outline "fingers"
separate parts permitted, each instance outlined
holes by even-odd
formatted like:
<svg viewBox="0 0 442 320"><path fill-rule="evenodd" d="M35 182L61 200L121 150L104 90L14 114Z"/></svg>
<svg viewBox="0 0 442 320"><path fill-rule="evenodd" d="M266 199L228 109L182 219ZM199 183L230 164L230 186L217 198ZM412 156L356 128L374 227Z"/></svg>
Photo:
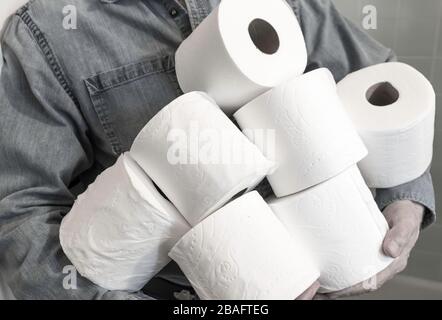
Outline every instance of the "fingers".
<svg viewBox="0 0 442 320"><path fill-rule="evenodd" d="M330 299L335 299L353 296L359 295L365 293L366 291L364 288L362 283L360 283L356 285L339 291L326 294L326 296Z"/></svg>
<svg viewBox="0 0 442 320"><path fill-rule="evenodd" d="M356 296L372 292L381 288L385 282L391 279L396 273L397 268L390 265L387 269L369 279L366 280L349 288L344 289L340 291L334 292L327 294L328 299L335 299Z"/></svg>
<svg viewBox="0 0 442 320"><path fill-rule="evenodd" d="M303 293L299 296L298 296L296 300L312 300L315 296L320 286L319 282L317 280L314 284Z"/></svg>
<svg viewBox="0 0 442 320"><path fill-rule="evenodd" d="M340 291L326 294L327 298L335 299L343 297L358 295L374 291L383 286L384 284L406 268L410 253L417 241L424 212L423 206L406 200L398 201L388 206L384 211L385 217L391 229L387 233L383 242L383 249L385 254L395 259L390 266L370 279L354 286ZM317 298L321 299L323 297L318 295Z"/></svg>
<svg viewBox="0 0 442 320"><path fill-rule="evenodd" d="M391 280L398 274L404 271L407 266L408 261L409 257L409 252L408 254L404 254L391 263L390 266L378 274L376 277L377 288L381 287L386 283Z"/></svg>
<svg viewBox="0 0 442 320"><path fill-rule="evenodd" d="M325 294L316 294L313 299L314 300L331 300L331 298Z"/></svg>
<svg viewBox="0 0 442 320"><path fill-rule="evenodd" d="M406 253L391 263L387 268L371 278L367 280L349 288L339 291L331 293L325 294L325 298L331 299L335 299L353 296L359 295L372 292L381 288L385 283L394 278L397 274L402 272L406 268L409 256L409 253ZM324 297L317 295L320 297L315 297L315 299L323 299Z"/></svg>

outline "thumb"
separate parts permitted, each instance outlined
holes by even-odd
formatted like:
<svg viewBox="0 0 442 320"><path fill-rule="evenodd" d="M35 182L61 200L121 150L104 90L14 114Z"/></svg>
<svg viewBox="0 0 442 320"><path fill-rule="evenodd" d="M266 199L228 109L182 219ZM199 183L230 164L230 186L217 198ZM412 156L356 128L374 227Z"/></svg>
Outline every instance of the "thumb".
<svg viewBox="0 0 442 320"><path fill-rule="evenodd" d="M404 251L406 249L412 238L414 226L411 220L405 219L394 219L392 222L392 227L387 233L384 240L383 245L383 250L386 255L396 258L400 256Z"/></svg>

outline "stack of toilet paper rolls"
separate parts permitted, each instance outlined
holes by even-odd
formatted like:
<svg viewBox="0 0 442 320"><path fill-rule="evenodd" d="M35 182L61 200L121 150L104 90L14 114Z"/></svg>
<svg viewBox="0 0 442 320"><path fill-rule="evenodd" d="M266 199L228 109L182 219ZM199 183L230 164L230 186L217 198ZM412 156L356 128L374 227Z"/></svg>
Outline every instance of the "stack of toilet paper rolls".
<svg viewBox="0 0 442 320"><path fill-rule="evenodd" d="M193 92L180 97L161 110L145 127L136 138L130 151L120 156L116 164L103 172L77 200L69 214L63 219L60 231L60 239L63 250L82 275L106 289L135 291L139 290L170 261L168 253L180 238L194 226L236 196L252 189L268 174L273 170L274 164L265 158L256 146L250 142L219 108L206 93Z"/></svg>
<svg viewBox="0 0 442 320"><path fill-rule="evenodd" d="M77 199L71 211L62 221L60 239L64 252L82 275L106 289L138 291L172 259L176 261L195 289L200 299L295 299L319 278L321 292L337 291L367 280L388 266L393 260L383 255L382 244L388 226L364 180L372 187L389 187L413 180L423 173L431 161L434 120L434 92L426 79L415 70L402 64L385 64L362 70L347 77L338 86L328 69L319 69L303 75L307 62L307 53L300 26L292 10L284 0L224 0L182 44L176 54L176 70L179 83L185 94L163 108L137 136L130 151L120 156L116 164L102 173L86 192ZM266 176L276 196L265 201L254 189ZM243 133L228 118L233 115ZM405 146L411 141L413 150Z"/></svg>
<svg viewBox="0 0 442 320"><path fill-rule="evenodd" d="M269 205L291 233L306 239L317 261L321 274L320 280L321 292L337 291L367 280L387 267L392 260L382 255L382 243L388 227L357 167L357 163L367 155L367 151L354 126L345 111L337 93L336 84L329 70L325 69L318 69L286 82L252 101L233 115L243 129L263 129L276 132L275 136L276 147L273 155L269 154L269 150L262 149L263 153L273 160L279 165L277 170L267 177L277 197L269 200Z"/></svg>
<svg viewBox="0 0 442 320"><path fill-rule="evenodd" d="M291 233L307 240L321 273L321 292L337 291L354 285L370 278L387 267L393 260L383 255L382 245L388 226L376 204L357 166L361 167L364 177L372 188L396 186L419 177L431 162L434 121L434 92L426 79L415 70L407 66L392 63L379 65L375 70L365 69L349 77L339 84L339 96L332 74L326 69L316 70L300 77L281 77L271 86L259 86L259 77L254 78L255 93L265 92L237 111L242 102L253 95L245 95L233 102L226 102L222 97L235 98L225 92L245 92L237 89L249 88L250 80L244 82L243 74L249 71L247 63L242 63L234 51L229 52L230 35L224 33L210 24L210 17L191 38L183 43L177 53L177 75L183 89L189 88L209 91L228 115L234 111L234 117L244 132L261 150L266 157L277 164L277 169L267 177L276 195L275 199L269 199L270 206ZM382 86L375 88L376 83L381 83L383 78L410 93L412 85L416 84L417 99L411 99L411 93L405 94L401 104L379 109L376 105L376 97L386 95ZM214 57L223 63L210 62L208 67L201 59L192 59L199 48L198 43L207 43L207 34L219 33L228 53L227 59L223 50L206 55L208 60ZM377 119L387 125L374 125L367 135L363 129L364 114L358 110L361 104L371 112L369 122L376 124ZM267 149L262 137L254 134L261 130L267 130L268 134L275 137L275 145ZM265 52L262 57L264 67L252 69L259 73L274 62L272 52ZM390 184L370 183L370 175L388 177ZM407 149L402 145L415 133L411 144L417 148ZM297 65L305 60L291 58L284 65ZM285 48L297 48L297 56L302 55L304 43ZM215 79L227 79L212 86L210 80L216 74ZM254 42L257 55L265 48ZM371 85L351 78L368 79ZM220 10L213 15L218 19L223 18ZM270 44L275 38L270 35L265 43ZM400 146L391 147L398 140L404 141ZM243 43L247 44L253 37L244 37ZM367 152L364 141L370 149L370 155L366 160ZM348 104L345 94L355 99ZM284 32L277 34L282 36L280 44L284 42ZM231 61L237 69L232 73ZM423 102L424 106L420 107L416 100ZM373 136L379 138L370 144ZM394 80L402 78L402 84ZM350 88L342 89L346 83ZM407 114L406 121L401 113ZM355 121L358 115L361 121ZM231 88L233 82L237 87Z"/></svg>
<svg viewBox="0 0 442 320"><path fill-rule="evenodd" d="M217 211L195 226L168 254L177 262L193 286L200 298L205 299L294 299L311 286L319 277L319 270L307 244L295 235L291 236L258 193L254 192L240 197ZM285 1L245 0L240 2L224 0L180 46L176 54L176 70L179 83L184 92L206 91L229 117L242 106L272 88L304 72L307 62L306 45L298 22L292 10Z"/></svg>
<svg viewBox="0 0 442 320"><path fill-rule="evenodd" d="M226 44L236 36L231 27L231 14L238 11L235 1L225 0L201 25L177 52L177 71L181 86L185 89L183 68L193 56L193 66L204 64L187 51L201 44L207 45L217 27L220 37L214 42L223 41L226 49L207 65L223 62L210 68L203 66L198 71L194 67L191 83L208 84L210 88L196 87L166 106L150 120L136 138L129 152L121 156L115 165L103 172L84 194L80 196L62 223L60 237L63 250L81 274L106 289L135 291L141 288L170 261L169 254L181 267L202 299L295 299L319 278L319 269L307 246L302 239L296 240L275 216L268 205L257 192L248 192L275 170L275 163L267 158L232 122L226 114L231 114L240 106L288 78L302 74L307 62L305 45L299 25L292 11L284 1L248 1L248 12L235 17L248 34L255 36L246 42ZM257 49L255 41L264 51L277 44L275 56ZM287 68L287 61L297 55L299 63ZM246 56L240 56L238 46L249 50ZM270 44L262 34L270 34L275 42ZM270 65L262 72L257 71L264 65ZM256 59L249 61L244 59L248 55ZM248 63L248 68L242 68L244 61ZM217 76L209 84L209 78Z"/></svg>

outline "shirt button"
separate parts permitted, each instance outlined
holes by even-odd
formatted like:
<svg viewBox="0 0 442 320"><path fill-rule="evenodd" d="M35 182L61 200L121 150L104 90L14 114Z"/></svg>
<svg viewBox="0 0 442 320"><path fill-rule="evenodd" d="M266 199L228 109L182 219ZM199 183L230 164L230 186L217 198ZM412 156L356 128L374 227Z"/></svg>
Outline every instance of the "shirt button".
<svg viewBox="0 0 442 320"><path fill-rule="evenodd" d="M178 13L177 9L173 8L172 9L171 8L169 12L171 16L171 17L175 17L179 14Z"/></svg>

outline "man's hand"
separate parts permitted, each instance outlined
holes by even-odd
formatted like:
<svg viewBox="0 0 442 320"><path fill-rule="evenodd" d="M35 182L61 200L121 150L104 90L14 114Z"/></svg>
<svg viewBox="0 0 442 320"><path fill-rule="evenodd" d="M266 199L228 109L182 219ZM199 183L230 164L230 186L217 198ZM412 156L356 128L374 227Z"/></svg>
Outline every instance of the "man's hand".
<svg viewBox="0 0 442 320"><path fill-rule="evenodd" d="M316 281L305 291L299 296L295 299L298 300L312 300L315 296L320 286L319 281Z"/></svg>
<svg viewBox="0 0 442 320"><path fill-rule="evenodd" d="M336 299L337 298L358 295L376 290L383 286L384 284L406 268L409 256L417 241L419 234L424 212L424 206L410 201L405 200L396 202L388 206L384 211L384 215L390 227L390 229L386 235L383 244L383 250L386 255L391 257L396 258L390 266L369 280L338 292L326 294L324 298ZM370 286L364 285L370 282ZM371 285L375 282L375 286Z"/></svg>

